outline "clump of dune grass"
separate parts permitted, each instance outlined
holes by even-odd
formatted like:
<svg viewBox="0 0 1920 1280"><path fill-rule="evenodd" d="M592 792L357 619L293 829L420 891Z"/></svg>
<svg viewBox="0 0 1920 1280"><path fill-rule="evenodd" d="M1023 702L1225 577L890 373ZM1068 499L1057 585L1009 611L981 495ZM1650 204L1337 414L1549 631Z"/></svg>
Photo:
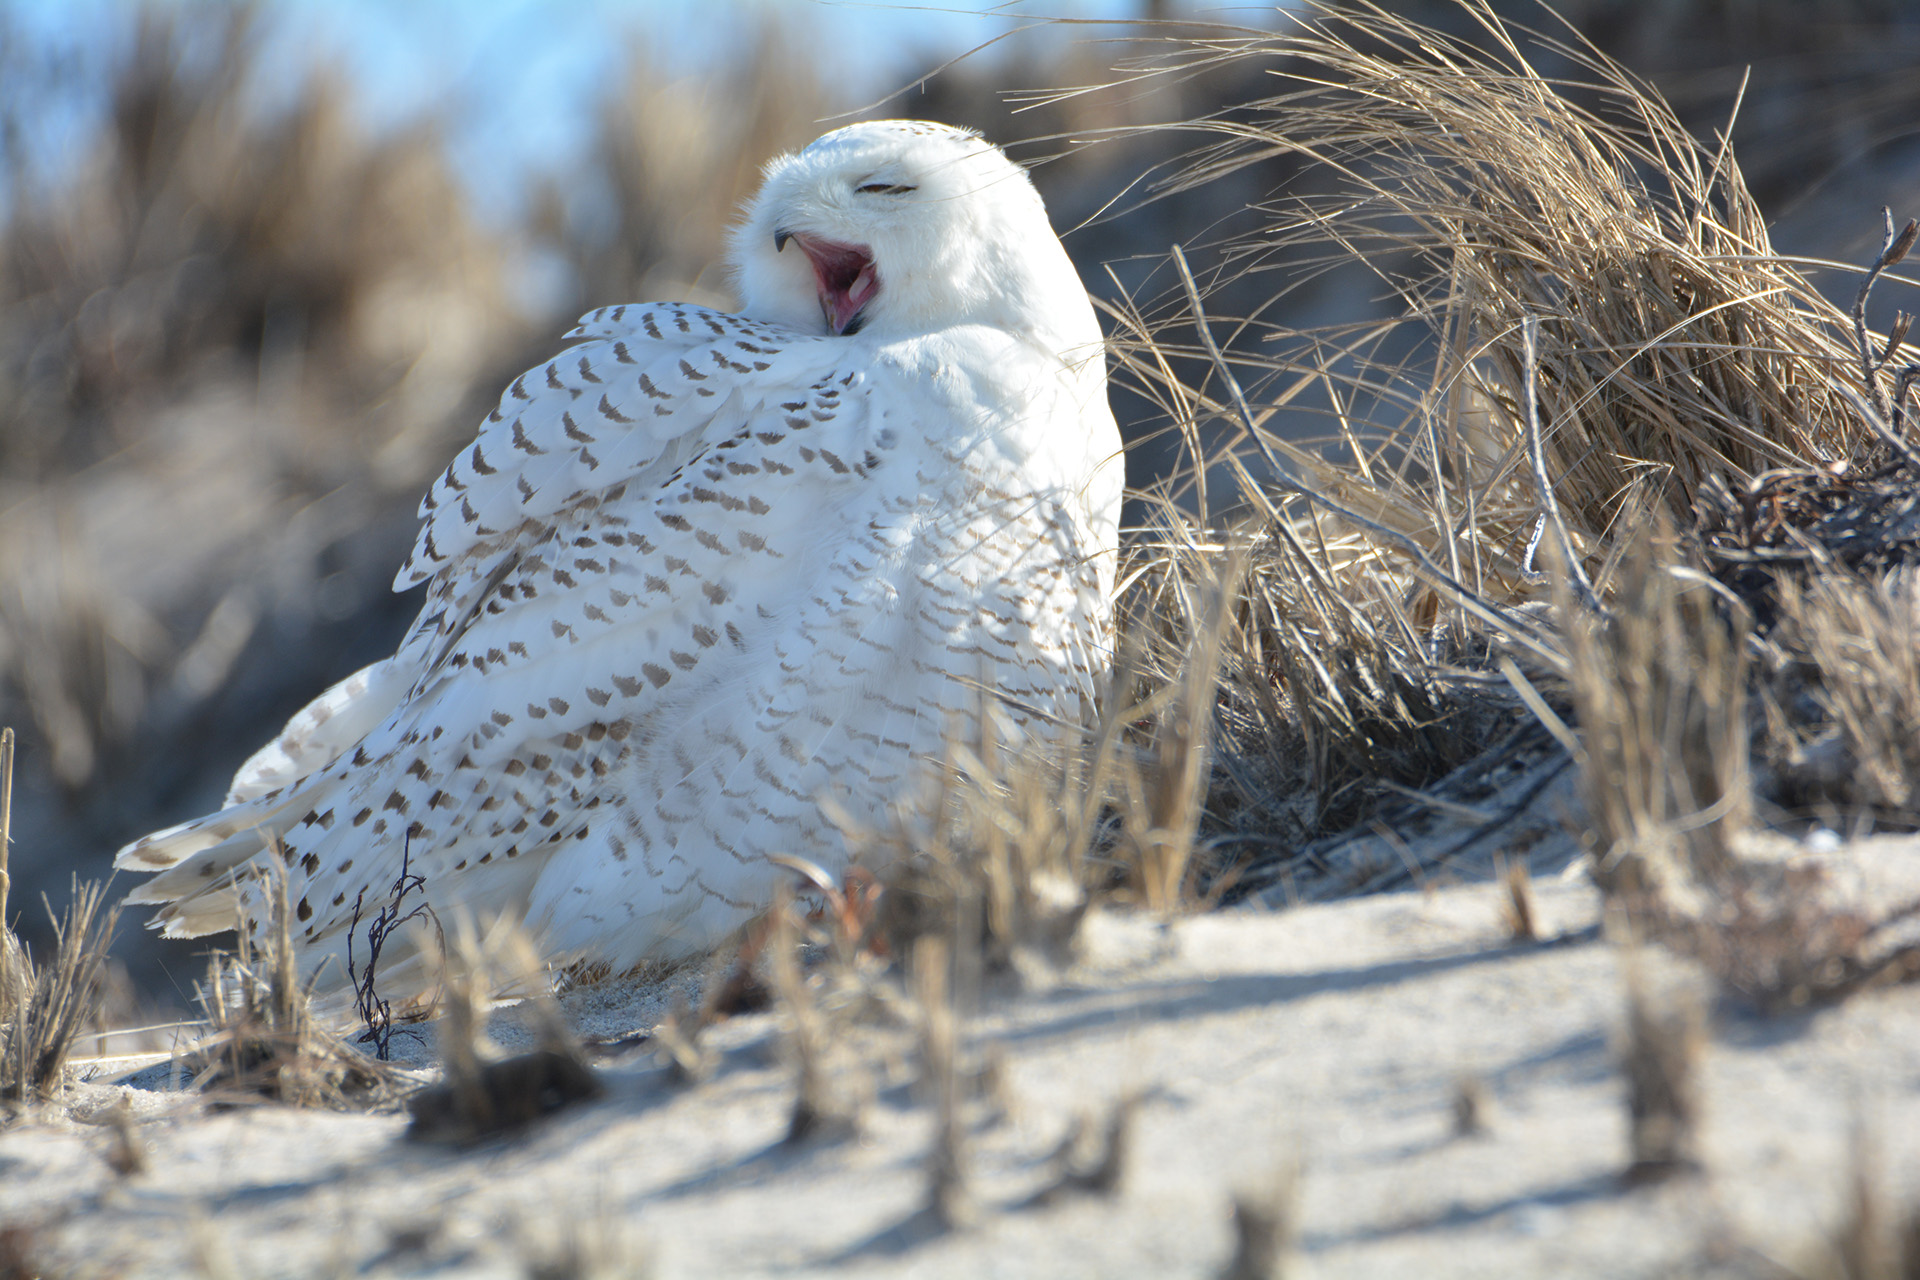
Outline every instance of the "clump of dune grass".
<svg viewBox="0 0 1920 1280"><path fill-rule="evenodd" d="M1075 728L1041 729L1015 753L1006 749L997 707L983 707L975 734L949 738L935 792L916 816L899 817L888 827L864 828L842 821L857 860L875 869L883 888L874 922L874 940L887 955L905 959L923 936L943 938L956 948L956 962L989 979L1032 980L1068 961L1090 900L1089 888L1133 875L1133 867L1107 850L1105 800L1118 785L1114 779L1126 718L1117 693L1091 743Z"/></svg>
<svg viewBox="0 0 1920 1280"><path fill-rule="evenodd" d="M1619 518L1661 506L1684 527L1708 475L1752 475L1772 466L1855 456L1873 441L1836 379L1855 359L1851 319L1825 300L1791 264L1776 256L1729 147L1689 136L1654 91L1567 31L1537 34L1502 20L1481 0L1458 4L1477 41L1377 12L1311 5L1277 36L1192 41L1182 56L1254 59L1272 71L1282 93L1181 125L1200 145L1154 186L1164 193L1212 183L1274 151L1303 157L1318 178L1264 201L1261 233L1216 247L1217 268L1201 275L1202 293L1256 269L1271 276L1274 300L1336 258L1362 257L1404 310L1389 321L1290 335L1268 316L1213 318L1242 341L1228 357L1257 420L1233 425L1254 435L1274 409L1314 399L1332 424L1333 457L1274 436L1236 441L1245 453L1271 450L1308 485L1410 538L1464 584L1511 592L1524 582L1525 549L1543 500L1527 475L1525 385L1535 383L1551 483L1591 577L1602 578ZM1390 364L1372 356L1388 331L1409 326L1432 343L1424 361ZM1540 55L1565 60L1577 74L1550 81L1532 65ZM1527 318L1539 322L1539 350L1529 362L1521 336ZM1215 415L1231 397L1213 370ZM1265 351L1249 355L1246 338L1265 339Z"/></svg>
<svg viewBox="0 0 1920 1280"><path fill-rule="evenodd" d="M391 1104L401 1092L401 1079L384 1063L365 1056L317 1017L310 1004L310 990L297 980L285 879L271 859L261 873L268 920L257 937L248 929L239 929L237 952L210 954L208 977L198 994L209 1032L183 1058L194 1087L227 1104L261 1097L293 1106L345 1109Z"/></svg>
<svg viewBox="0 0 1920 1280"><path fill-rule="evenodd" d="M1503 862L1497 868L1497 876L1502 890L1501 919L1508 937L1515 945L1541 941L1539 912L1535 902L1530 875L1523 861Z"/></svg>
<svg viewBox="0 0 1920 1280"><path fill-rule="evenodd" d="M1850 825L1858 814L1873 814L1886 824L1909 825L1920 819L1920 716L1920 648L1914 643L1920 603L1913 569L1863 575L1839 568L1802 579L1783 577L1774 585L1779 617L1763 655L1764 677L1760 692L1768 723L1764 762L1775 774L1779 804L1825 811L1835 825Z"/></svg>
<svg viewBox="0 0 1920 1280"><path fill-rule="evenodd" d="M1141 288L1112 307L1116 376L1159 406L1187 461L1131 555L1127 627L1151 638L1199 631L1195 566L1244 555L1249 569L1227 612L1214 691L1213 767L1200 828L1221 877L1254 886L1327 873L1293 855L1411 795L1457 818L1500 752L1580 752L1590 841L1602 872L1678 851L1689 875L1718 859L1751 818L1750 736L1751 606L1722 583L1700 533L1714 504L1784 472L1875 473L1903 455L1883 420L1899 397L1899 334L1873 336L1775 252L1726 140L1693 138L1654 91L1542 11L1543 31L1505 21L1481 0L1458 0L1459 35L1374 10L1313 4L1284 17L1279 33L1219 29L1142 56L1127 74L1174 78L1229 64L1270 72L1273 94L1155 129L1194 145L1136 189L1145 200L1233 185L1275 156L1300 166L1286 187L1254 203L1259 229L1173 250L1158 295ZM1390 312L1381 318L1298 331L1281 320L1290 296L1340 268L1369 272ZM1911 774L1890 744L1859 747ZM1158 667L1162 684L1184 671L1177 653Z"/></svg>
<svg viewBox="0 0 1920 1280"><path fill-rule="evenodd" d="M118 906L103 908L105 887L97 882L81 884L76 876L65 917L54 917L55 948L50 962L37 964L29 950L8 929L0 939L0 1101L16 1103L49 1099L58 1093L75 1039L92 1019L109 943L119 915Z"/></svg>
<svg viewBox="0 0 1920 1280"><path fill-rule="evenodd" d="M58 1093L75 1040L95 1015L109 948L119 914L117 905L102 912L105 886L93 881L83 887L76 875L65 918L54 917L55 951L50 962L41 966L15 934L7 920L14 739L12 728L0 729L0 1102L17 1104L46 1100Z"/></svg>

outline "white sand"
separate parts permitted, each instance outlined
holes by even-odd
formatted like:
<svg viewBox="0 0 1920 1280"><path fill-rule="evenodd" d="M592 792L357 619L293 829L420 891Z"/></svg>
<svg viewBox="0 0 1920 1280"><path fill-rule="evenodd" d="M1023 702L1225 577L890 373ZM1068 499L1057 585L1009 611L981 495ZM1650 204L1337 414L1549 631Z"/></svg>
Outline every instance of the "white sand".
<svg viewBox="0 0 1920 1280"><path fill-rule="evenodd" d="M620 1230L644 1243L657 1276L1200 1277L1216 1275L1232 1251L1230 1197L1299 1160L1297 1276L1633 1276L1746 1271L1752 1250L1804 1268L1843 1215L1855 1114L1879 1136L1876 1179L1903 1211L1920 1192L1920 987L1874 991L1839 1008L1766 1020L1723 1002L1714 1007L1704 1065L1706 1175L1627 1191L1626 1117L1615 1045L1625 1006L1620 954L1597 936L1595 894L1572 880L1537 887L1551 945L1509 946L1493 887L1475 886L1185 920L1167 929L1142 919L1099 917L1090 923L1086 961L1053 990L993 998L968 1035L1002 1054L1012 1115L975 1124L967 1157L981 1218L968 1230L933 1234L918 1224L932 1114L910 1085L917 1071L908 1034L869 1028L847 1038L874 1078L857 1139L782 1146L793 1092L775 1013L736 1018L711 1032L721 1065L703 1085L677 1085L644 1054L604 1066L610 1096L553 1118L523 1137L460 1153L403 1142L404 1117L301 1112L270 1105L216 1114L164 1090L92 1085L75 1090L74 1111L135 1096L149 1167L123 1180L107 1167L108 1132L56 1116L0 1132L0 1224L38 1226L28 1239L52 1275L525 1276L563 1230ZM1128 1091L1144 1091L1128 1173L1118 1195L1012 1209L1050 1179L1047 1160L1075 1113L1099 1112ZM569 997L570 1011L596 1035L650 1026L664 1007L659 989L603 987ZM1920 882L1920 847L1871 841L1845 856L1879 875L1880 895ZM1453 1098L1467 1075L1482 1080L1493 1112L1486 1137L1453 1137ZM1646 953L1648 978L1667 987L1704 986L1684 965Z"/></svg>

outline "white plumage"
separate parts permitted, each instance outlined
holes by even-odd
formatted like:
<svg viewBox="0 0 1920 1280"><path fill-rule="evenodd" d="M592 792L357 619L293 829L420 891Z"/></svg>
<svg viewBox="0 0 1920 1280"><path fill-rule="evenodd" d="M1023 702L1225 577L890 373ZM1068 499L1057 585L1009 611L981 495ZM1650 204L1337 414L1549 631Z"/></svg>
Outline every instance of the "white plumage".
<svg viewBox="0 0 1920 1280"><path fill-rule="evenodd" d="M1106 403L1102 338L1084 290L1024 172L974 134L935 124L889 120L846 127L772 163L732 245L744 314L673 303L609 307L585 316L559 357L520 376L421 503L422 530L395 589L427 582L426 606L396 654L326 691L241 769L222 812L146 837L119 852L118 867L162 873L132 893L169 937L263 924L263 899L251 866L269 833L281 840L302 963L329 988L345 982L347 943L390 895L404 859L439 916L520 914L553 959L625 966L705 949L767 903L775 853L844 865L845 848L820 799L870 822L913 797L948 734L977 720L982 685L1000 695L1011 734L1037 716L1085 720L1109 656L1109 613L1121 483L1118 437ZM424 965L387 953L381 994L420 989Z"/></svg>

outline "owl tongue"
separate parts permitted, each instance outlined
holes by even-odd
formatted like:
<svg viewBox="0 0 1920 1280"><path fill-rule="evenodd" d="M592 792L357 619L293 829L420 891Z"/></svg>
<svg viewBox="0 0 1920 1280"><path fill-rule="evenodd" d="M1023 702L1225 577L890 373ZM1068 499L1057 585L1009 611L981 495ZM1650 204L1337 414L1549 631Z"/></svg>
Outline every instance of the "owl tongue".
<svg viewBox="0 0 1920 1280"><path fill-rule="evenodd" d="M857 332L864 318L861 313L868 302L878 293L880 284L870 250L863 246L845 245L796 232L792 237L806 253L815 272L823 317L831 333L849 335Z"/></svg>

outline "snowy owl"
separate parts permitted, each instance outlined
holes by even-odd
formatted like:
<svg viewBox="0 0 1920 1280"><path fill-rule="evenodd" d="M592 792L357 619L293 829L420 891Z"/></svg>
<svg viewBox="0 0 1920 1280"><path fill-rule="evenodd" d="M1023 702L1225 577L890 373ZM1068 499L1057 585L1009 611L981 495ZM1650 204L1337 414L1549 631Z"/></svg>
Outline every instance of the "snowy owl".
<svg viewBox="0 0 1920 1280"><path fill-rule="evenodd" d="M1110 656L1110 608L1121 491L1120 442L1107 402L1102 336L1086 293L1025 173L975 133L928 122L882 121L843 127L771 163L730 244L742 314L677 303L610 306L586 315L556 358L519 376L420 503L421 531L394 589L426 583L425 605L396 653L324 692L239 770L222 811L146 837L119 851L117 867L160 874L128 897L159 908L151 925L176 938L265 923L259 864L281 850L300 963L324 990L346 985L350 936L364 965L367 925L405 870L436 915L519 916L552 960L626 967L706 950L768 904L781 853L840 868L848 857L835 810L875 825L919 790L954 726L976 725L988 689L1002 734L1085 720ZM430 979L420 955L381 964L381 994L418 993Z"/></svg>

